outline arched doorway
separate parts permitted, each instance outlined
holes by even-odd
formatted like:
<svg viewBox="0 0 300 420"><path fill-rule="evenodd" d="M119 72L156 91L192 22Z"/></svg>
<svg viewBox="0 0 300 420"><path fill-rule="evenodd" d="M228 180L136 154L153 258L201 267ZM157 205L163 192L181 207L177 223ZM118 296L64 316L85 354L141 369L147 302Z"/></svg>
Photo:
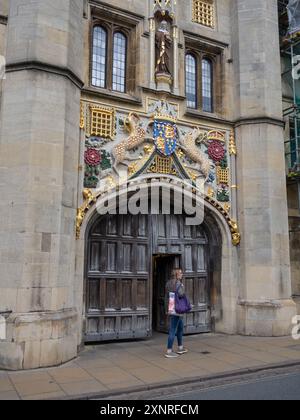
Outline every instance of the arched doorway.
<svg viewBox="0 0 300 420"><path fill-rule="evenodd" d="M210 236L204 224L200 226L187 226L185 215L110 215L102 216L96 215L89 225L86 241L86 297L85 301L86 313L85 342L94 342L151 337L153 330L166 331L167 327L164 306L164 285L173 267L180 267L184 270L186 289L193 305L193 312L187 315L185 321L185 333L198 333L211 331L211 272L210 263L211 259Z"/></svg>

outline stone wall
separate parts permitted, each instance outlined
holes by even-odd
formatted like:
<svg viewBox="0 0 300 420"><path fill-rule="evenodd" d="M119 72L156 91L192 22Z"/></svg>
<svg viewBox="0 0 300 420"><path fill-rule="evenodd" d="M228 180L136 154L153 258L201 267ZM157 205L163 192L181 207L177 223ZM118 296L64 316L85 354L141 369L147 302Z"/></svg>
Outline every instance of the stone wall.
<svg viewBox="0 0 300 420"><path fill-rule="evenodd" d="M11 0L7 41L7 76L4 82L1 112L0 151L0 191L1 195L0 218L2 222L0 228L0 310L13 313L8 317L7 340L0 342L0 367L14 369L39 367L59 364L76 356L79 342L79 319L74 297L75 245L75 223L77 203L77 192L79 140L78 122L80 105L80 82L82 63L82 4L82 0L47 1Z"/></svg>

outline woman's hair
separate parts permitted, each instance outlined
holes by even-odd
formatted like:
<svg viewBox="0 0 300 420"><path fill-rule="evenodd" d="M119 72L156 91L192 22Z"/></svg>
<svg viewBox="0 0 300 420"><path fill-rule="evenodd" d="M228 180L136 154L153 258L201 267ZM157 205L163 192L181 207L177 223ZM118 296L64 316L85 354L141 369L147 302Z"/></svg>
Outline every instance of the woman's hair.
<svg viewBox="0 0 300 420"><path fill-rule="evenodd" d="M172 272L172 278L175 280L179 279L178 278L179 273L182 273L183 271L182 269L178 268L176 270L175 268Z"/></svg>

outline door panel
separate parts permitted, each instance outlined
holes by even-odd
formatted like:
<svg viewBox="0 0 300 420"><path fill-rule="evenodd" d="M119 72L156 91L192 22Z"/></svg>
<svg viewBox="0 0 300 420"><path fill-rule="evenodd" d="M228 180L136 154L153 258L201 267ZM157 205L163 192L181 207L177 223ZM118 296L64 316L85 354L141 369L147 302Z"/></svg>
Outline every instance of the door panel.
<svg viewBox="0 0 300 420"><path fill-rule="evenodd" d="M86 342L121 339L140 338L151 336L151 323L152 307L149 303L150 271L150 266L148 256L151 246L148 234L149 229L147 225L149 218L144 216L119 215L121 216L106 216L99 220L92 230L88 244L87 291L87 315Z"/></svg>

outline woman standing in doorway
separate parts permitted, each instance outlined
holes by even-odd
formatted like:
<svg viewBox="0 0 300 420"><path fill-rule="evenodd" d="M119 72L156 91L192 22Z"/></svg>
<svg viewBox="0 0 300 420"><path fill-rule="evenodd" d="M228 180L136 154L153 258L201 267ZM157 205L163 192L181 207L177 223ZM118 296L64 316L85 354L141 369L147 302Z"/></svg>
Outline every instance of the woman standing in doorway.
<svg viewBox="0 0 300 420"><path fill-rule="evenodd" d="M183 282L183 272L181 269L173 270L172 279L167 282L166 287L166 304L167 312L169 316L169 322L170 324L169 328L168 347L167 352L165 356L167 358L176 358L181 355L188 353L188 351L183 345L184 324L183 319L183 315L178 315L180 314L173 315L169 313L169 303L170 293L178 293L179 297L184 296L185 292ZM176 353L173 349L174 344L176 336L178 341L178 350Z"/></svg>

